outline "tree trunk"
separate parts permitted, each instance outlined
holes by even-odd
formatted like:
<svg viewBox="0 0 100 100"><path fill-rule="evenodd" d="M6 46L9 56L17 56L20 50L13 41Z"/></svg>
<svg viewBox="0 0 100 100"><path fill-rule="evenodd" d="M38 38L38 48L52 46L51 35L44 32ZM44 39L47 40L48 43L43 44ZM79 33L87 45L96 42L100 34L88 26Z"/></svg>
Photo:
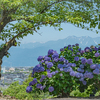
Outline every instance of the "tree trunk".
<svg viewBox="0 0 100 100"><path fill-rule="evenodd" d="M17 40L13 40L8 42L7 41L6 46L3 47L0 51L0 81L1 79L1 69L2 61L3 57L7 55L8 54L8 50L12 47L10 46L17 46L15 45L16 41ZM1 89L0 92L1 94Z"/></svg>
<svg viewBox="0 0 100 100"><path fill-rule="evenodd" d="M1 71L2 59L0 59L0 81L1 79ZM1 94L1 89L0 92Z"/></svg>

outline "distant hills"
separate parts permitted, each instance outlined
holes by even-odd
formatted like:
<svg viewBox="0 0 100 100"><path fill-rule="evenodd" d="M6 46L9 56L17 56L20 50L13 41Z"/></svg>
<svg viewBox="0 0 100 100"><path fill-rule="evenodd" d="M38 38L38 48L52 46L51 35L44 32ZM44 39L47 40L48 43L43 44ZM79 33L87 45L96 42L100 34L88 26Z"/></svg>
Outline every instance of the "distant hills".
<svg viewBox="0 0 100 100"><path fill-rule="evenodd" d="M59 54L60 52L60 48L64 48L62 47L66 46L70 44L73 45L77 43L79 43L80 46L83 50L86 46L90 46L92 45L96 46L96 45L100 44L100 37L92 38L88 36L77 37L75 36L70 36L64 39L60 39L56 41L50 41L45 43L41 43L37 42L33 43L21 44L21 46L14 47L10 48L9 53L12 55L8 58L4 57L3 59L3 63L2 66L11 67L22 67L20 66L24 67L27 66L25 67L30 66L34 66L38 64L37 60L38 56L43 56L47 55L48 50L51 49L56 50Z"/></svg>

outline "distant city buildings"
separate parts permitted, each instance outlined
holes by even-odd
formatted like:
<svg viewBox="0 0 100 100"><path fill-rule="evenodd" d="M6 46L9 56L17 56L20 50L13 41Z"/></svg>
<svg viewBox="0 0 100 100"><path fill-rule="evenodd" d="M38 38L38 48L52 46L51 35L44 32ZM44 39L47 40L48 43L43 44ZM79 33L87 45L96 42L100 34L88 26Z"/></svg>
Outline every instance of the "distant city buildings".
<svg viewBox="0 0 100 100"><path fill-rule="evenodd" d="M9 67L9 71L13 71L14 73L15 69L16 68L11 67L10 69Z"/></svg>
<svg viewBox="0 0 100 100"><path fill-rule="evenodd" d="M6 69L5 71L5 67L2 67L1 69L1 73L5 73Z"/></svg>

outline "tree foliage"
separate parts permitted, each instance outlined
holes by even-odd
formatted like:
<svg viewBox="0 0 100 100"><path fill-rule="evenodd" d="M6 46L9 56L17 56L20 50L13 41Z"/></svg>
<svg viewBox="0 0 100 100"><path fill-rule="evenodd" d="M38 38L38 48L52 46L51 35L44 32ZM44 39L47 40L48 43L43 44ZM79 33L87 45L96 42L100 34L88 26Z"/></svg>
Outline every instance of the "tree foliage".
<svg viewBox="0 0 100 100"><path fill-rule="evenodd" d="M17 39L17 40L26 36L29 34L32 34L33 36L34 31L37 32L40 28L43 25L47 26L48 25L55 27L58 27L59 31L63 29L61 27L60 29L60 24L63 22L71 23L74 25L83 29L91 30L97 26L98 26L98 29L100 29L100 23L97 21L100 21L100 14L99 16L100 10L100 1L98 0L94 0L94 3L90 1L90 2L86 0L16 0L0 0L0 8L3 13L2 19L0 22L0 39L3 41L7 42L12 40ZM86 24L89 24L90 27L86 27ZM97 31L96 31L97 33L99 32ZM96 2L98 3L95 3Z"/></svg>

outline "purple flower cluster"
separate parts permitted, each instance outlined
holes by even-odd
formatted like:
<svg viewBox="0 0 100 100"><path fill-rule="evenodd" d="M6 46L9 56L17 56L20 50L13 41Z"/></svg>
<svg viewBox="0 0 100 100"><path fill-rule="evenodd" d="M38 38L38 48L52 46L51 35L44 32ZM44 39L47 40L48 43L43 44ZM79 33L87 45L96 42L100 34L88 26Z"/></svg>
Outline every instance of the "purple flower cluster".
<svg viewBox="0 0 100 100"><path fill-rule="evenodd" d="M92 64L91 63L90 68L93 69L97 68L97 64Z"/></svg>
<svg viewBox="0 0 100 100"><path fill-rule="evenodd" d="M40 79L40 83L41 82L47 77L44 75L42 75Z"/></svg>
<svg viewBox="0 0 100 100"><path fill-rule="evenodd" d="M53 60L54 58L58 58L59 56L59 54L58 53L54 53L52 56Z"/></svg>
<svg viewBox="0 0 100 100"><path fill-rule="evenodd" d="M88 59L87 62L88 64L92 64L93 63L92 59Z"/></svg>
<svg viewBox="0 0 100 100"><path fill-rule="evenodd" d="M97 68L93 70L93 73L96 74L100 74L100 72L99 68Z"/></svg>
<svg viewBox="0 0 100 100"><path fill-rule="evenodd" d="M34 74L35 72L39 72L37 73L42 72L45 70L44 67L40 66L39 64L37 67L36 65L33 69Z"/></svg>
<svg viewBox="0 0 100 100"><path fill-rule="evenodd" d="M27 94L28 93L32 91L32 87L28 86L26 89Z"/></svg>
<svg viewBox="0 0 100 100"><path fill-rule="evenodd" d="M95 53L95 57L99 57L100 55L100 53L96 52L98 53Z"/></svg>
<svg viewBox="0 0 100 100"><path fill-rule="evenodd" d="M42 86L42 84L37 84L36 87L41 90L42 90L47 86Z"/></svg>
<svg viewBox="0 0 100 100"><path fill-rule="evenodd" d="M84 74L84 78L88 78L92 79L93 77L93 73L91 72L86 71Z"/></svg>
<svg viewBox="0 0 100 100"><path fill-rule="evenodd" d="M49 88L49 92L55 91L54 90L54 89L51 85Z"/></svg>
<svg viewBox="0 0 100 100"><path fill-rule="evenodd" d="M82 58L81 61L82 64L84 64L88 61L87 60L86 58Z"/></svg>
<svg viewBox="0 0 100 100"><path fill-rule="evenodd" d="M41 82L45 82L43 81L45 78L50 79L56 75L57 73L61 76L65 74L62 73L69 73L69 75L75 77L73 78L78 78L78 80L82 82L84 86L85 85L87 84L86 78L93 79L95 75L93 74L100 74L100 64L94 64L93 61L95 60L90 59L90 56L89 59L84 58L85 56L82 57L82 55L87 54L92 51L95 50L94 52L97 52L92 56L95 56L95 58L100 56L100 53L97 51L100 50L100 46L99 48L94 47L88 48L90 47L86 47L84 50L80 50L82 49L78 47L79 45L80 44L76 44L71 46L72 45L65 46L65 47L60 49L61 53L63 53L64 49L69 55L71 55L73 60L70 62L69 62L70 60L68 56L68 59L66 55L66 59L67 58L66 60L64 56L60 56L60 54L59 54L55 51L51 49L48 51L48 55L44 56L39 56L37 60L42 64L40 64L36 65L33 69L32 75L33 74L34 76L35 72L40 72L47 71L47 75L45 76L46 75L41 75L40 81L38 84L37 79L38 78L34 78L33 81L30 82L28 87L26 88L26 92L28 93L32 91L32 87L29 86L33 86L35 84L38 89L42 90L47 86L41 86L43 85L39 83ZM55 87L51 86L48 88L49 92L53 92ZM55 63L57 67L57 68L56 72L55 70ZM89 68L90 72L85 70L87 69ZM75 52L72 52L74 51L74 47L75 49ZM69 52L66 51L68 49ZM75 45L76 47L76 49L75 47ZM71 51L69 51L70 49ZM78 63L79 61L79 65ZM88 67L89 65L90 67ZM60 71L60 75L59 73Z"/></svg>
<svg viewBox="0 0 100 100"><path fill-rule="evenodd" d="M39 61L43 60L44 57L42 56L40 56L36 59Z"/></svg>
<svg viewBox="0 0 100 100"><path fill-rule="evenodd" d="M75 62L76 61L79 61L79 57L74 57Z"/></svg>
<svg viewBox="0 0 100 100"><path fill-rule="evenodd" d="M64 62L65 60L65 58L64 57L60 57L59 60L60 62Z"/></svg>
<svg viewBox="0 0 100 100"><path fill-rule="evenodd" d="M52 73L48 73L47 76L49 78L53 77L52 76Z"/></svg>
<svg viewBox="0 0 100 100"><path fill-rule="evenodd" d="M47 64L47 68L51 68L53 65L53 63L52 62L48 62Z"/></svg>
<svg viewBox="0 0 100 100"><path fill-rule="evenodd" d="M32 80L29 84L29 86L33 85L37 83L37 79L35 78L34 77L33 82Z"/></svg>

